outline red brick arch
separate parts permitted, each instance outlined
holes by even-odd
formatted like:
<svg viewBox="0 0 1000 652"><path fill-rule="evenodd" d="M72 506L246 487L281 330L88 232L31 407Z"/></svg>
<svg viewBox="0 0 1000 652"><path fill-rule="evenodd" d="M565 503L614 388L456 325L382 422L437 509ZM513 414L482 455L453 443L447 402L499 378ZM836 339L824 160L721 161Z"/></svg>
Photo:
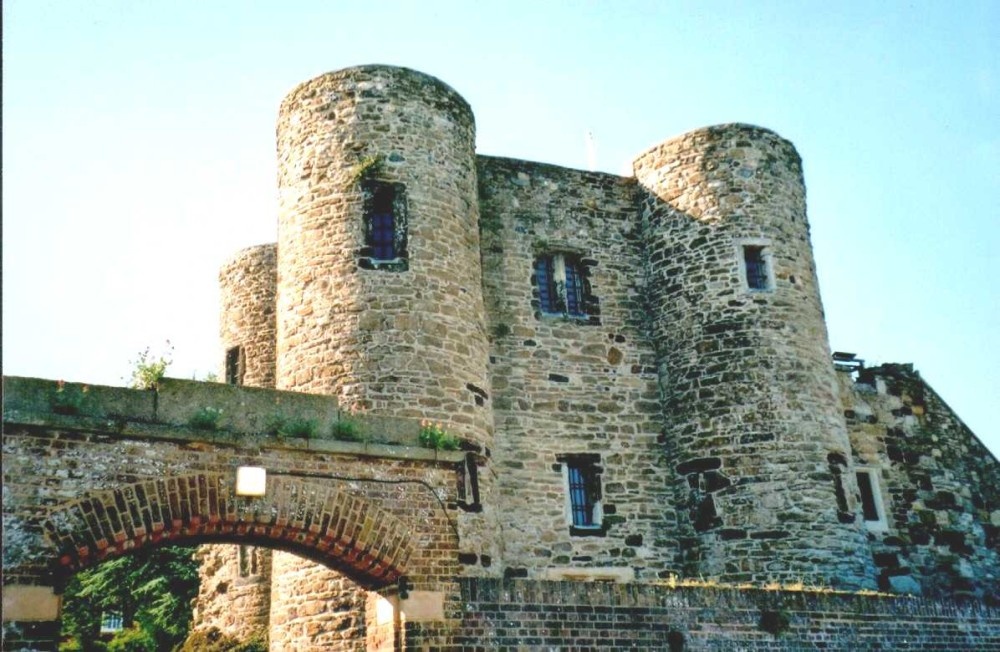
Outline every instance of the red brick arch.
<svg viewBox="0 0 1000 652"><path fill-rule="evenodd" d="M292 551L341 572L363 586L372 588L392 583L402 576L413 550L412 535L399 519L362 498L319 482L287 477L268 477L266 497L250 498L235 496L233 476L206 472L139 482L110 490L92 492L52 512L43 523L46 538L56 551L57 567L64 572L76 572L113 557L150 545L225 542L252 543Z"/></svg>

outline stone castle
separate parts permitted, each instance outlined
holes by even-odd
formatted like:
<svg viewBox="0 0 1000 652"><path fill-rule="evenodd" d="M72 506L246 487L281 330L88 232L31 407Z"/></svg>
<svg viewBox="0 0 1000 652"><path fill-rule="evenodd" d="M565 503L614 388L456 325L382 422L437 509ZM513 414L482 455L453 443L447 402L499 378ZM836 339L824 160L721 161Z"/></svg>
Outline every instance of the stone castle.
<svg viewBox="0 0 1000 652"><path fill-rule="evenodd" d="M643 586L677 576L730 583L795 583L997 603L1000 599L1000 464L908 364L867 368L850 353L831 357L809 236L801 162L792 144L766 129L740 124L709 127L668 140L637 156L631 178L476 154L474 115L462 97L438 79L404 68L365 66L325 74L295 88L282 103L278 122L279 206L277 242L240 251L221 269L223 368L226 382L335 396L342 407L359 415L429 420L456 437L471 455L463 479L458 556L463 576L618 582ZM275 649L356 649L376 606L369 594L334 572L287 553L245 546L202 547L202 585L195 622L246 637L264 632Z"/></svg>

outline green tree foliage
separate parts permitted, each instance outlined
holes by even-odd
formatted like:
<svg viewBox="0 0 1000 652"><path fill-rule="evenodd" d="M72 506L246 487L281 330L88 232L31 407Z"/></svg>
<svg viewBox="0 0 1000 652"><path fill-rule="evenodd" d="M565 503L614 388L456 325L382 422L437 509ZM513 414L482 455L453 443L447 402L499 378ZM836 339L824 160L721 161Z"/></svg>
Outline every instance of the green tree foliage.
<svg viewBox="0 0 1000 652"><path fill-rule="evenodd" d="M94 568L78 573L68 585L64 597L63 622L63 637L71 637L73 647L63 647L88 652L103 650L118 652L135 652L169 650L186 638L192 615L191 603L198 590L198 564L193 558L193 549L173 546L143 550L107 561ZM120 632L106 645L98 641L102 613L112 611L121 613L126 628Z"/></svg>

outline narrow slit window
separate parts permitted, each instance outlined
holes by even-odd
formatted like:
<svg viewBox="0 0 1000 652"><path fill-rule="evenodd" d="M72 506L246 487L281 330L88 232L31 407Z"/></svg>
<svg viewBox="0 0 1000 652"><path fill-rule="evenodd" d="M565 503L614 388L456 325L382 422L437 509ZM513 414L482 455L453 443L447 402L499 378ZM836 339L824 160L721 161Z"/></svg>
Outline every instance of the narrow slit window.
<svg viewBox="0 0 1000 652"><path fill-rule="evenodd" d="M883 506L877 477L872 469L857 470L856 475L864 522L867 528L871 530L887 530L887 520Z"/></svg>
<svg viewBox="0 0 1000 652"><path fill-rule="evenodd" d="M239 573L240 577L249 577L258 574L256 550L253 546L239 545L238 550Z"/></svg>
<svg viewBox="0 0 1000 652"><path fill-rule="evenodd" d="M594 514L595 504L592 475L580 466L568 466L569 487L572 517L572 525L579 527L593 527L600 524L595 522Z"/></svg>
<svg viewBox="0 0 1000 652"><path fill-rule="evenodd" d="M242 385L244 376L244 357L242 347L236 346L228 349L226 353L225 366L225 383L233 385Z"/></svg>
<svg viewBox="0 0 1000 652"><path fill-rule="evenodd" d="M768 267L768 258L766 254L764 246L754 245L744 245L743 250L743 258L747 288L754 290L765 290L770 289L770 275Z"/></svg>

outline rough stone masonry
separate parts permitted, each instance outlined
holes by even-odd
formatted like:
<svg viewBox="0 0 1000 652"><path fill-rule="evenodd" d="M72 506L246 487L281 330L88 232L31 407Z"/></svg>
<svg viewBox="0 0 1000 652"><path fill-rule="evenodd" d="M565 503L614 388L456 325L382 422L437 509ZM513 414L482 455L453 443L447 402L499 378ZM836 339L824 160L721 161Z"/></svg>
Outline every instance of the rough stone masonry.
<svg viewBox="0 0 1000 652"><path fill-rule="evenodd" d="M378 567L406 577L398 586L252 529L253 538L217 537L205 529L196 628L215 627L238 638L268 637L273 649L520 648L798 649L820 643L833 648L989 649L999 638L995 606L1000 602L1000 464L910 365L867 367L851 353L831 356L809 235L801 161L792 144L767 129L740 123L707 127L663 142L636 157L629 177L476 154L473 110L457 92L433 77L403 68L363 65L322 75L293 89L280 106L277 131L279 207L277 241L237 252L221 269L221 376L230 384L320 395L335 403L336 420L411 424L400 450L416 447L419 424L435 424L460 445L437 462L397 451L375 461L343 455L297 461L265 455L270 464L349 476L354 471L428 482L443 506L354 485L359 504L384 511L395 532L407 530L413 504L432 516L409 563ZM882 597L802 595L761 589L803 584L842 591L879 590ZM5 447L23 451L7 433L17 419L44 425L45 401L31 403L30 419L5 415ZM362 549L343 541L343 554L379 565L377 536ZM707 586L673 589L678 578L699 578ZM901 613L912 627L883 627ZM18 494L26 510L36 489Z"/></svg>

